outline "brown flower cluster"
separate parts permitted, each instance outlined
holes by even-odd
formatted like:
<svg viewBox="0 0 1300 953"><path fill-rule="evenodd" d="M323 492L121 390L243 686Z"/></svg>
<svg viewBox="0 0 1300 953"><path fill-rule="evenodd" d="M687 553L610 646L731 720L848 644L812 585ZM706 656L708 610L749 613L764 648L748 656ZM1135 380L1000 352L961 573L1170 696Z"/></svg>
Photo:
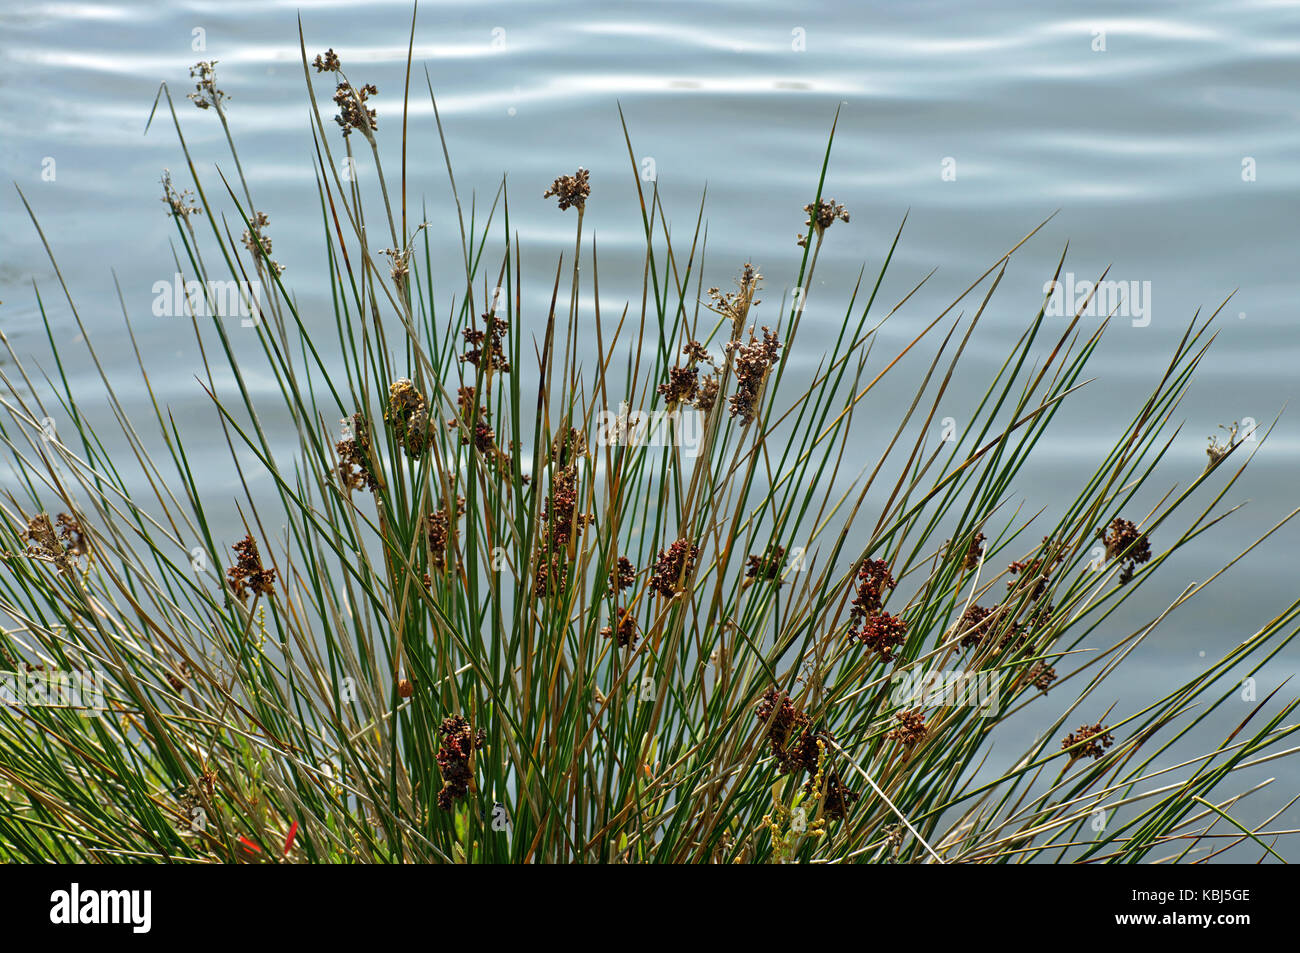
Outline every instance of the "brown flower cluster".
<svg viewBox="0 0 1300 953"><path fill-rule="evenodd" d="M537 567L534 578L534 593L537 598L543 598L550 592L553 579L560 594L564 590L569 558L569 548L586 526L594 521L594 516L578 511L579 483L576 463L572 462L575 452L569 445L569 439L576 439L578 432L570 427L570 438L561 438L557 443L553 457L560 464L552 476L550 498L541 512L541 529Z"/></svg>
<svg viewBox="0 0 1300 953"><path fill-rule="evenodd" d="M754 417L762 386L772 366L778 359L778 352L782 345L775 334L763 327L763 340L758 342L751 327L748 344L738 340L728 342L725 347L733 361L738 389L729 399L730 416L740 418L742 425L748 425Z"/></svg>
<svg viewBox="0 0 1300 953"><path fill-rule="evenodd" d="M611 570L608 592L612 595L632 587L635 582L635 567L627 556L619 556L615 565Z"/></svg>
<svg viewBox="0 0 1300 953"><path fill-rule="evenodd" d="M754 297L764 276L757 272L751 263L746 262L737 283L738 291L722 293L716 286L708 289L709 309L731 321L734 335L738 334L750 307L762 303Z"/></svg>
<svg viewBox="0 0 1300 953"><path fill-rule="evenodd" d="M990 609L975 605L971 605L964 611L957 624L957 631L964 633L960 641L961 648L967 648L983 644L987 641L997 627L1002 625L997 616L1002 606L996 605ZM996 649L997 654L1009 649L1014 651L1024 645L1030 636L1019 623L1013 620L1006 622Z"/></svg>
<svg viewBox="0 0 1300 953"><path fill-rule="evenodd" d="M851 620L856 621L863 619L881 610L883 603L883 594L885 589L892 589L895 585L895 581L886 562L882 560L867 560L857 574L857 592L852 603Z"/></svg>
<svg viewBox="0 0 1300 953"><path fill-rule="evenodd" d="M284 273L284 266L270 258L272 251L272 240L266 235L264 230L269 226L269 217L263 212L255 212L250 222L250 227L244 230L241 237L241 242L259 263L263 260L263 256L277 275Z"/></svg>
<svg viewBox="0 0 1300 953"><path fill-rule="evenodd" d="M218 61L200 61L190 68L189 74L191 78L198 78L194 92L187 96L198 108L205 109L219 107L222 101L226 98L226 94L215 86L215 67Z"/></svg>
<svg viewBox="0 0 1300 953"><path fill-rule="evenodd" d="M657 391L670 407L677 404L692 404L707 415L716 402L719 385L719 368L704 346L698 341L690 340L682 347L682 352L687 358L687 366L670 368L668 381L658 385ZM700 363L708 364L712 371L705 377L700 379Z"/></svg>
<svg viewBox="0 0 1300 953"><path fill-rule="evenodd" d="M752 554L747 556L746 578L754 580L776 580L779 584L781 571L784 565L785 548L771 542L762 557Z"/></svg>
<svg viewBox="0 0 1300 953"><path fill-rule="evenodd" d="M907 625L904 620L883 611L883 593L896 585L887 563L882 560L866 560L857 574L855 599L851 602L848 639L859 639L873 651L881 654L883 661L892 661L894 650L906 641Z"/></svg>
<svg viewBox="0 0 1300 953"><path fill-rule="evenodd" d="M1077 745L1082 746L1069 752L1071 761L1084 757L1091 757L1095 760L1100 758L1104 755L1105 749L1110 747L1113 743L1113 738L1107 728L1099 723L1090 726L1086 725L1079 728L1077 732L1069 734L1062 744L1062 749L1070 749Z"/></svg>
<svg viewBox="0 0 1300 953"><path fill-rule="evenodd" d="M836 203L834 199L823 199L815 206L811 203L804 206L803 210L808 216L804 223L805 226L813 226L815 234L819 236L838 219L846 223L850 220L849 212L844 206ZM807 235L801 234L798 238L798 247L806 247Z"/></svg>
<svg viewBox="0 0 1300 953"><path fill-rule="evenodd" d="M1047 552L1052 546L1049 537L1044 536L1039 553L1026 560L1012 562L1008 567L1008 573L1019 578L1007 580L1007 590L1013 590L1025 580L1036 580L1030 595L1030 600L1037 600L1046 592L1051 580L1050 576L1056 565L1064 561L1065 553L1060 551L1055 558L1049 558Z"/></svg>
<svg viewBox="0 0 1300 953"><path fill-rule="evenodd" d="M86 544L84 531L76 518L66 513L60 513L57 518L58 535L67 553L73 556L85 556L88 551Z"/></svg>
<svg viewBox="0 0 1300 953"><path fill-rule="evenodd" d="M910 754L910 750L924 741L929 736L929 730L921 709L897 712L895 717L899 724L885 736L888 740L900 742Z"/></svg>
<svg viewBox="0 0 1300 953"><path fill-rule="evenodd" d="M60 514L57 519L60 530L56 532L47 513L40 513L28 520L27 529L21 533L21 538L26 544L25 553L28 557L54 564L59 573L70 573L74 567L73 557L86 554L86 549L83 532L75 519L67 514Z"/></svg>
<svg viewBox="0 0 1300 953"><path fill-rule="evenodd" d="M688 582L693 572L695 563L700 551L698 545L681 538L658 553L650 584L651 589L666 598L672 599L677 593L680 586Z"/></svg>
<svg viewBox="0 0 1300 953"><path fill-rule="evenodd" d="M1050 689L1051 684L1058 678L1054 668L1040 662L1034 664L1026 675L1030 684L1041 691L1046 692Z"/></svg>
<svg viewBox="0 0 1300 953"><path fill-rule="evenodd" d="M161 181L164 191L163 201L168 207L167 215L188 221L191 215L202 214L202 209L195 204L195 196L192 190L187 189L178 191L174 188L169 170L164 169Z"/></svg>
<svg viewBox="0 0 1300 953"><path fill-rule="evenodd" d="M338 72L341 68L340 60L334 50L330 48L323 54L318 54L313 60L312 65L318 73L323 72Z"/></svg>
<svg viewBox="0 0 1300 953"><path fill-rule="evenodd" d="M894 650L900 647L906 642L907 632L907 623L901 618L882 611L867 618L861 629L860 639L869 649L880 654L882 660L888 662L894 659Z"/></svg>
<svg viewBox="0 0 1300 953"><path fill-rule="evenodd" d="M629 608L616 609L617 626L605 626L601 628L600 635L605 638L615 638L619 647L635 646L639 636L639 627L633 611Z"/></svg>
<svg viewBox="0 0 1300 953"><path fill-rule="evenodd" d="M815 737L809 730L809 719L791 700L786 692L771 688L761 697L756 712L758 721L766 727L766 740L782 774L788 774L806 771L816 772L817 766ZM812 754L811 765L808 758L810 746ZM811 747L805 740L805 736L812 742Z"/></svg>
<svg viewBox="0 0 1300 953"><path fill-rule="evenodd" d="M445 570L448 539L454 521L449 508L443 508L427 515L426 524L430 561L440 572ZM458 496L456 503L456 519L464 515L466 503L464 496Z"/></svg>
<svg viewBox="0 0 1300 953"><path fill-rule="evenodd" d="M972 539L963 558L963 570L968 571L972 571L978 567L984 551L985 534L981 532L975 535Z"/></svg>
<svg viewBox="0 0 1300 953"><path fill-rule="evenodd" d="M968 648L979 644L983 641L989 627L988 622L988 617L993 614L994 610L971 604L963 613L958 622L958 631L965 633L960 640L961 648Z"/></svg>
<svg viewBox="0 0 1300 953"><path fill-rule="evenodd" d="M429 412L426 399L414 386L410 379L402 378L390 384L388 408L384 415L397 441L409 457L418 458L428 450L431 444L429 428Z"/></svg>
<svg viewBox="0 0 1300 953"><path fill-rule="evenodd" d="M486 739L483 731L474 732L465 718L459 715L453 715L444 719L438 729L443 741L435 758L444 783L437 797L437 802L442 811L452 810L454 800L466 798L473 783L471 760L473 752L484 747Z"/></svg>
<svg viewBox="0 0 1300 953"><path fill-rule="evenodd" d="M1107 559L1113 561L1119 559L1124 560L1118 580L1120 585L1124 585L1133 578L1136 566L1147 562L1152 558L1149 540L1137 527L1133 522L1117 517L1106 528L1097 533L1105 545Z"/></svg>
<svg viewBox="0 0 1300 953"><path fill-rule="evenodd" d="M669 368L669 381L658 385L657 392L664 397L667 404L690 403L695 399L697 393L699 369L695 366Z"/></svg>
<svg viewBox="0 0 1300 953"><path fill-rule="evenodd" d="M756 709L757 720L766 727L766 740L781 774L809 774L804 786L805 795L814 797L819 780L823 791L822 809L825 816L831 819L842 819L860 795L845 786L834 769L826 765L818 741L825 736L812 726L806 714L796 707L785 692L772 688L763 694Z"/></svg>
<svg viewBox="0 0 1300 953"><path fill-rule="evenodd" d="M340 441L336 445L336 451L339 456L338 473L344 486L349 490L367 489L373 493L381 489L382 483L372 468L370 456L371 444L367 421L363 414L357 413L350 418L350 427L352 436Z"/></svg>
<svg viewBox="0 0 1300 953"><path fill-rule="evenodd" d="M337 86L333 100L339 108L339 114L334 117L337 124L342 128L344 136L348 136L353 128L359 129L368 134L377 127L376 111L366 105L370 96L377 95L378 90L372 83L353 88L349 82L340 82Z"/></svg>
<svg viewBox="0 0 1300 953"><path fill-rule="evenodd" d="M559 209L563 211L571 206L579 208L580 213L585 207L585 202L590 195L589 172L584 168L580 167L574 175L564 175L556 178L550 188L543 194L543 198L557 197Z"/></svg>
<svg viewBox="0 0 1300 953"><path fill-rule="evenodd" d="M462 333L469 350L459 357L461 362L470 364L484 371L499 370L504 373L509 373L510 366L503 349L503 340L509 328L508 322L490 311L483 314L484 330L473 328L465 328Z"/></svg>
<svg viewBox="0 0 1300 953"><path fill-rule="evenodd" d="M236 565L227 569L227 578L234 593L241 602L245 602L250 592L255 596L262 595L273 596L276 570L264 568L255 540L250 534L232 547L237 557Z"/></svg>

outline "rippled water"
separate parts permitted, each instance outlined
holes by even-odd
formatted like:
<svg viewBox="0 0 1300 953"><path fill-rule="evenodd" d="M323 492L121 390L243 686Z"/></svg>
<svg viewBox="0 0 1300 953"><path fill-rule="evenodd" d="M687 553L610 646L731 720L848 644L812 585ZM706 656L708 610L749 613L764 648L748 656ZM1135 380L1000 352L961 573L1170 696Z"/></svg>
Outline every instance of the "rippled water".
<svg viewBox="0 0 1300 953"><path fill-rule="evenodd" d="M1206 437L1220 425L1250 417L1266 426L1298 394L1297 235L1300 223L1300 3L835 3L691 2L640 4L424 3L414 49L436 92L461 190L488 201L505 173L512 189L511 219L539 276L569 247L572 222L539 198L551 178L580 164L593 170L587 221L600 243L602 280L618 303L637 292L641 236L617 106L623 107L639 161L651 158L676 229L687 235L707 186L707 284L724 284L747 259L767 274L770 299L788 291L797 262L794 241L836 110L841 110L826 192L852 209L852 222L829 233L794 363L811 370L830 341L859 266L876 267L905 212L909 221L883 299L892 304L933 267L940 269L885 332L902 342L1041 220L1057 214L1011 264L947 414L961 421L963 405L1028 320L1068 239L1068 272L1150 283L1150 324L1117 321L1094 362L1095 383L1063 418L1018 488L1033 505L1051 504L1124 424L1197 309L1214 310L1232 291L1213 350L1180 414L1186 425L1161 471L1162 486L1187 484L1203 466ZM215 58L252 194L271 219L270 237L304 310L328 326L311 143L295 29L301 9L309 52L334 46L356 80L376 82L381 141L396 141L410 7L404 2L219 2L206 3L8 3L0 19L0 166L27 194L63 266L90 332L106 358L132 369L113 274L151 359L152 386L182 421L211 421L187 323L149 315L154 281L172 278L172 227L159 202L159 172L183 163L168 121L144 127L161 81L183 96L193 61ZM1213 598L1202 598L1137 651L1114 689L1121 710L1177 682L1287 605L1296 596L1298 526L1285 528L1235 567ZM1209 574L1297 504L1300 434L1294 409L1285 415L1230 498L1251 503L1143 592L1147 610ZM0 192L0 325L20 353L45 353L30 281L39 281L63 337L76 334L15 192ZM413 96L410 177L435 223L452 221L428 96ZM230 163L217 122L182 102L182 127L210 188ZM1294 671L1296 654L1276 658L1259 677L1261 698ZM449 228L436 241L454 266L455 238ZM1264 793L1257 815L1282 806L1283 794ZM1293 767L1278 788L1300 788Z"/></svg>

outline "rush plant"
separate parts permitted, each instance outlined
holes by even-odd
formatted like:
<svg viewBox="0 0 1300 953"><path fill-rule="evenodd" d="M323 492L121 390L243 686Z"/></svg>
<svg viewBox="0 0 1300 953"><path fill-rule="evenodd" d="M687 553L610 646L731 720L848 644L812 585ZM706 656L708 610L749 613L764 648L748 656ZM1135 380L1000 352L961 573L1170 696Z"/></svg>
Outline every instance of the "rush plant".
<svg viewBox="0 0 1300 953"><path fill-rule="evenodd" d="M150 387L149 369L101 364L49 241L28 211L58 275L59 306L35 291L56 361L47 376L5 339L0 440L8 455L0 514L0 641L18 698L0 710L0 857L6 860L116 862L993 862L1203 859L1234 845L1277 859L1276 830L1236 820L1241 770L1294 754L1294 699L1240 706L1237 689L1296 636L1300 602L1250 628L1191 678L1124 712L1107 702L1109 680L1156 627L1169 628L1214 579L1189 586L1172 605L1152 603L1146 583L1183 547L1207 545L1242 468L1237 434L1149 510L1137 510L1178 431L1177 409L1210 345L1214 318L1195 317L1100 454L1043 514L1016 511L1017 479L1064 405L1079 398L1106 321L1033 313L953 440L939 440L939 412L1011 258L1036 228L979 276L889 354L880 329L907 309L915 287L884 304L887 273L903 229L842 296L833 344L803 374L790 358L810 350L803 324L822 246L850 228L850 210L825 196L834 130L809 185L804 235L786 262L705 264L702 209L690 234L671 234L658 188L641 181L626 125L630 174L622 185L576 170L508 195L504 179L487 210L464 207L427 77L456 217L440 224L419 220L406 170L412 73L408 56L402 116L375 114L371 77L349 78L333 49L311 58L299 34L317 173L322 260L314 274L287 276L272 257L270 217L246 184L213 62L196 65L189 104L164 86L156 108L173 122L185 166L163 190L211 409L207 428L180 427ZM611 314L601 293L598 246L582 231L587 202L616 187L637 192L645 252L640 294ZM573 252L540 275L525 267L509 208L547 200L574 225ZM103 706L32 703L31 672L102 671ZM177 111L200 107L229 140L229 176L192 156ZM243 496L232 510L193 464L197 442L225 444ZM328 287L335 335L298 311L292 280ZM65 369L71 347L87 347L103 392L75 390ZM435 275L432 230L459 235L460 263ZM132 419L119 394L142 379L153 419ZM374 190L340 173L357 149L370 155ZM213 295L265 293L240 322ZM1029 714L1034 738L1013 753L997 741ZM909 402L883 401L880 383L908 373ZM114 413L117 430L87 423L91 402ZM1214 718L1239 705L1235 731L1214 734ZM889 422L885 440L863 440L866 420ZM547 309L524 306L532 282L544 287ZM760 307L763 286L798 290Z"/></svg>

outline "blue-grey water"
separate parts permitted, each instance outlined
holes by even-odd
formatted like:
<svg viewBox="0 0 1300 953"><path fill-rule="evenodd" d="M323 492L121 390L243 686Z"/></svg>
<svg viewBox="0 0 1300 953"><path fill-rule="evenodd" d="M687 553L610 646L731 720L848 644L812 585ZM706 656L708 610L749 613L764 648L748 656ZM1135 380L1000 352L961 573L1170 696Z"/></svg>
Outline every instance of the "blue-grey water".
<svg viewBox="0 0 1300 953"><path fill-rule="evenodd" d="M1204 466L1206 438L1233 421L1279 422L1227 500L1249 504L1166 567L1123 621L1135 625L1223 564L1297 505L1300 450L1299 390L1300 2L1007 3L712 2L646 3L423 3L415 40L417 93L429 71L462 194L487 203L505 174L537 313L549 291L547 269L572 246L572 221L539 197L554 176L583 164L593 172L586 224L600 244L603 305L614 313L639 295L641 230L617 106L624 110L639 164L651 160L676 233L688 237L706 187L708 232L705 285L725 285L745 260L760 265L773 306L794 280L801 205L810 200L832 118L841 112L825 190L853 213L827 235L793 365L807 374L833 341L852 282L864 260L872 274L904 214L911 215L881 300L891 306L933 267L939 271L886 328L883 342L902 344L1039 221L1056 216L1013 260L967 358L968 379L940 412L960 424L964 410L1031 316L1067 239L1067 270L1082 280L1101 273L1148 289L1145 317L1116 319L1093 363L1094 382L1058 420L1016 489L1033 509L1066 498L1146 395L1193 314L1233 296L1219 319L1219 337L1176 416L1184 426L1156 480L1161 489L1186 486ZM150 412L122 323L114 275L147 355L154 393L195 429L213 421L188 320L152 317L153 283L171 279L173 226L160 204L160 170L184 168L169 118L144 129L160 82L171 85L188 143L210 190L232 166L216 118L186 104L189 65L214 58L250 187L302 310L330 331L312 147L295 31L301 10L309 54L333 46L356 81L376 83L380 143L397 141L410 6L408 2L9 2L0 13L0 171L26 193L61 262L89 333L143 422ZM1163 694L1296 599L1300 525L1285 527L1155 632L1076 720L1092 720L1103 703L1126 713ZM62 342L78 335L15 190L0 189L0 326L20 355L46 355L31 282L38 282ZM412 113L411 194L425 196L454 291L457 253L442 161L427 95L414 95ZM1270 816L1300 789L1300 768L1276 762L1248 776L1279 779L1236 810L1248 823ZM227 449L196 434L190 445L215 494L236 492L219 465ZM1284 652L1259 673L1260 699L1294 674L1297 652ZM1241 700L1212 724L1225 735L1252 707ZM908 387L881 390L884 420ZM89 391L97 389L89 364L70 368ZM1270 827L1299 826L1294 809Z"/></svg>

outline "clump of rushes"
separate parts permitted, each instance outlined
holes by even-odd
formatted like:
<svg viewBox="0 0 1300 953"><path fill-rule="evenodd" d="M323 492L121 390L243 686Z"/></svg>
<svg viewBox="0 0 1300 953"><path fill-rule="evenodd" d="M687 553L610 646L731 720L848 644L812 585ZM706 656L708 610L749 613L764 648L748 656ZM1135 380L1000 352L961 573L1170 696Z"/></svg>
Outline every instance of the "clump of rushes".
<svg viewBox="0 0 1300 953"><path fill-rule="evenodd" d="M837 219L849 223L849 213L845 207L837 203L832 199L823 199L815 206L811 203L804 206L803 211L809 216L803 224L813 227L813 233L820 239L824 233ZM798 236L797 246L806 247L808 237L805 233Z"/></svg>
<svg viewBox="0 0 1300 953"><path fill-rule="evenodd" d="M1138 498L1158 501L1140 526L1169 534L1168 554L1216 552L1241 468L1187 463L1176 419L1210 366L1217 319L1195 318L1123 412L1100 421L1106 443L1021 508L1026 470L1079 416L1056 411L1114 383L1097 359L1106 322L1056 322L1032 305L1017 324L990 297L1021 236L987 252L991 268L929 314L909 314L905 340L875 329L919 300L895 275L894 244L870 248L871 274L849 279L827 304L840 318L792 355L804 297L755 331L763 277L751 262L730 277L703 253L711 208L669 234L666 196L634 174L610 179L641 229L640 257L609 276L581 222L592 185L584 168L528 200L573 210L574 236L549 258L510 229L518 198L503 178L490 201L471 201L450 174L427 203L420 156L443 155L438 115L390 63L375 82L411 89L393 139L374 133L374 87L355 88L332 49L299 64L311 111L297 143L321 170L309 208L290 208L240 161L210 62L159 99L158 118L196 108L222 120L224 136L181 139L190 193L165 176L162 193L185 276L210 288L261 275L264 317L237 348L227 321L187 321L188 347L184 421L123 385L176 359L141 347L135 369L98 350L105 334L69 335L62 309L45 317L45 274L64 274L70 299L87 278L58 260L60 237L45 231L49 261L33 279L45 333L7 338L0 398L0 655L14 668L101 669L108 713L95 719L52 705L0 716L0 862L230 863L278 856L292 828L295 860L336 863L901 863L1140 862L1210 853L1193 842L1207 803L1243 819L1297 811L1274 786L1251 787L1254 765L1293 756L1296 701L1287 685L1226 740L1218 722L1243 670L1280 683L1284 650L1300 632L1300 605L1247 620L1263 600L1232 603L1239 634L1192 673L1172 665L1144 675L1146 694L1109 719L1144 744L1142 758L1107 757L1064 785L1039 771L1078 748L1114 754L1103 725L1061 753L1071 712L1104 712L1151 627L1174 628L1221 584L1168 605L1151 599L1181 586L1101 586L1087 565L1099 525ZM928 739L889 682L954 666L978 651L989 706L926 709ZM655 436L613 453L590 453L583 434L616 406L683 410L664 432L684 446L659 449ZM808 210L810 250L790 249L763 268L783 287L833 292L813 250L848 213L830 199ZM302 242L300 288L269 278L266 208L323 225L312 237L281 231L274 252ZM971 394L965 440L934 457L930 425L951 407L954 389ZM219 778L207 833L194 831L176 803L201 777ZM1008 587L972 578L990 562L990 540L1046 539L1015 554ZM779 587L788 540L814 546L819 558ZM360 133L367 146L367 184L336 174ZM1300 842L1260 829L1230 848L1238 854ZM835 191L826 148L800 187ZM1141 548L1129 529L1107 526L1124 564ZM1096 808L1124 810L1124 823L1091 830ZM981 627L953 628L975 602L990 607ZM234 524L250 535L234 556L221 540ZM487 821L488 791L504 802L506 825ZM100 380L45 373L47 367L93 368ZM424 207L449 211L425 228L409 218ZM130 420L129 433L90 428L93 420ZM239 477L238 523L231 524L231 475ZM1178 563L1150 557L1143 578ZM343 435L318 422L350 414Z"/></svg>
<svg viewBox="0 0 1300 953"><path fill-rule="evenodd" d="M429 411L427 401L408 378L401 378L390 384L388 406L385 417L398 443L410 458L418 458L426 452L430 445L429 422Z"/></svg>
<svg viewBox="0 0 1300 953"><path fill-rule="evenodd" d="M689 581L700 551L698 545L683 538L680 538L658 554L652 574L650 586L653 591L668 599L674 598Z"/></svg>
<svg viewBox="0 0 1300 953"><path fill-rule="evenodd" d="M1104 754L1106 749L1112 746L1113 738L1108 729L1100 723L1081 726L1077 731L1068 735L1062 742L1062 749L1069 749L1070 761L1085 757L1100 759Z"/></svg>
<svg viewBox="0 0 1300 953"><path fill-rule="evenodd" d="M1118 581L1120 585L1125 585L1133 578L1136 566L1147 563L1151 557L1150 540L1130 521L1117 517L1105 529L1099 530L1097 535L1104 543L1108 560L1113 561L1122 559L1123 561Z"/></svg>
<svg viewBox="0 0 1300 953"><path fill-rule="evenodd" d="M453 715L444 719L438 729L442 740L436 759L443 783L437 797L438 806L444 811L451 811L456 800L464 799L471 789L473 782L471 762L473 752L486 746L486 734L481 730L474 732L467 721L462 715Z"/></svg>
<svg viewBox="0 0 1300 953"><path fill-rule="evenodd" d="M589 170L579 167L575 174L557 177L549 189L544 192L543 198L557 197L559 209L563 211L575 206L581 213L585 208L585 202L590 197Z"/></svg>
<svg viewBox="0 0 1300 953"><path fill-rule="evenodd" d="M772 366L778 359L778 352L782 346L776 335L763 326L763 341L757 341L751 327L748 344L733 340L725 346L734 363L738 391L729 398L730 415L734 418L739 418L742 425L746 426L752 421L757 409L762 387Z"/></svg>
<svg viewBox="0 0 1300 953"><path fill-rule="evenodd" d="M362 413L356 413L343 422L352 434L337 442L335 449L338 457L337 472L345 488L352 490L366 489L375 494L382 488L382 482L373 468L371 457L372 449L367 420Z"/></svg>
<svg viewBox="0 0 1300 953"><path fill-rule="evenodd" d="M263 567L257 543L249 533L245 538L232 546L237 558L236 565L227 569L227 578L232 591L241 602L245 602L250 593L255 596L265 595L270 596L274 594L274 584L276 577L276 569Z"/></svg>

